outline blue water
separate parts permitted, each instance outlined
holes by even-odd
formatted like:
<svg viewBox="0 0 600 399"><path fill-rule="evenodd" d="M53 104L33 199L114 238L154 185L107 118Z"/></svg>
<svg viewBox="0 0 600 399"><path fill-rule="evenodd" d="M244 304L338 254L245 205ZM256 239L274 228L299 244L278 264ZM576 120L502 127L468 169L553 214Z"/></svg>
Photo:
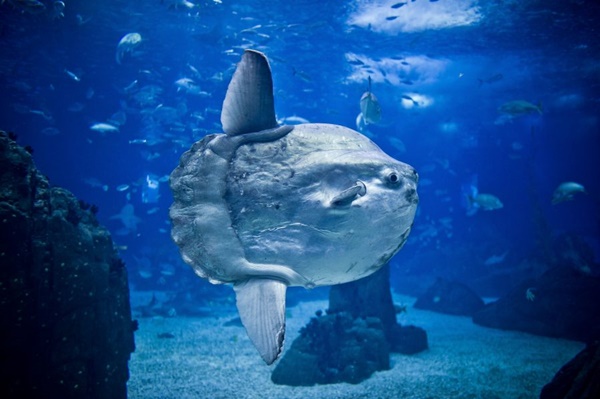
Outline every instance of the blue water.
<svg viewBox="0 0 600 399"><path fill-rule="evenodd" d="M258 49L268 56L273 72L277 117L299 116L313 122L335 123L356 129L359 101L369 78L382 109L382 120L365 131L386 153L415 167L420 175L420 206L408 244L391 262L393 288L416 295L439 275L465 282L482 295L501 295L520 279L535 276L540 270L522 271L525 258L547 259L542 241L552 242L563 233L575 236L593 250L596 263L600 258L600 154L600 55L597 35L600 7L593 1L409 1L399 8L390 8L398 1L195 1L191 9L181 1L65 0L64 16L50 14L55 2L45 0L46 10L36 15L8 2L0 6L0 129L16 132L20 144L33 146L36 165L54 184L69 189L78 197L99 207L98 220L109 228L128 267L132 289L189 289L203 284L182 261L169 235L168 209L172 201L167 179L182 153L207 133L221 132L219 114L229 80L244 48ZM472 186L476 180L478 192L493 194L503 202L503 208L468 215L462 188ZM551 205L552 191L563 181L578 181L588 193L575 195L572 201ZM503 103L523 99L542 110L510 118L497 111ZM143 41L117 64L116 55L118 40L130 32L139 32ZM177 88L176 80L191 78L203 93L193 94ZM117 123L119 131L102 134L89 128L96 123ZM128 203L135 215L126 223L116 217ZM493 255L504 259L490 264Z"/></svg>

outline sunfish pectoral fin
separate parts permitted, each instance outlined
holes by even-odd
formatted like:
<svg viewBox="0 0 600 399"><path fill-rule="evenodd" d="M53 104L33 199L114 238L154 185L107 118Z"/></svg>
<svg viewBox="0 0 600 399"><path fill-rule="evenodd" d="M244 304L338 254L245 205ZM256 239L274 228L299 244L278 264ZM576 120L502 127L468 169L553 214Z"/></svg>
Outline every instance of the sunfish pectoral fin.
<svg viewBox="0 0 600 399"><path fill-rule="evenodd" d="M285 332L285 299L287 284L277 280L257 278L253 278L234 285L238 312L249 337L265 362L270 365L278 358L282 351Z"/></svg>
<svg viewBox="0 0 600 399"><path fill-rule="evenodd" d="M332 206L341 206L348 205L353 202L357 198L366 195L366 187L364 183L358 180L355 185L349 188L344 190L333 198L330 202Z"/></svg>
<svg viewBox="0 0 600 399"><path fill-rule="evenodd" d="M264 54L254 50L246 50L234 73L226 94L221 115L221 121L225 134L233 136L270 129L278 126L275 116L272 78L269 63Z"/></svg>

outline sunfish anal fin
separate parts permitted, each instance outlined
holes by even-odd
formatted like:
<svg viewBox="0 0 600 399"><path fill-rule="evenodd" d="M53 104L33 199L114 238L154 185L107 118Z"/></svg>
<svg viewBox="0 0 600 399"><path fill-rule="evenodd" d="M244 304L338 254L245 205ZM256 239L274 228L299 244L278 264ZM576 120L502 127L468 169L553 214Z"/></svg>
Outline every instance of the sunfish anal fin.
<svg viewBox="0 0 600 399"><path fill-rule="evenodd" d="M238 312L249 337L266 363L270 365L278 358L282 351L285 332L285 300L287 285L281 281L269 279L254 278L234 285Z"/></svg>
<svg viewBox="0 0 600 399"><path fill-rule="evenodd" d="M229 136L233 136L270 129L278 126L275 115L272 76L268 61L265 55L255 50L245 50L241 60L236 69L228 88L223 105L221 116L221 122L225 133Z"/></svg>

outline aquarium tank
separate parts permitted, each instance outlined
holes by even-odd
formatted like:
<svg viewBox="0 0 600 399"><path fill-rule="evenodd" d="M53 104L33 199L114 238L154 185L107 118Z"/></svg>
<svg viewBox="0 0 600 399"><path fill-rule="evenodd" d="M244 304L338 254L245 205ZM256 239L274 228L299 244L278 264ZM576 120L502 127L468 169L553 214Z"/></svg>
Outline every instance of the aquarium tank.
<svg viewBox="0 0 600 399"><path fill-rule="evenodd" d="M348 0L344 1L184 0L0 0L0 199L1 239L0 313L6 329L2 336L3 397L185 398L530 398L597 397L600 368L584 361L600 357L600 107L600 4L590 0Z"/></svg>

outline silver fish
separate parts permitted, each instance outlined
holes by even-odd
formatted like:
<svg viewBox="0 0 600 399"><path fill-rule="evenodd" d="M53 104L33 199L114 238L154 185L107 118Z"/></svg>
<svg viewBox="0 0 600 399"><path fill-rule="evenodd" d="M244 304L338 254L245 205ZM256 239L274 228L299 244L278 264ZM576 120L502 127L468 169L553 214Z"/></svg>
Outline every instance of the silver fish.
<svg viewBox="0 0 600 399"><path fill-rule="evenodd" d="M224 100L221 118L224 134L212 134L195 143L181 158L179 166L171 173L170 182L174 198L170 211L172 226L171 236L180 249L183 260L193 268L197 275L214 283L233 283L238 310L249 337L267 364L272 364L281 353L285 334L285 295L288 286L312 287L345 283L365 277L376 271L401 249L410 232L418 203L416 171L410 166L391 158L366 137L355 131L338 125L309 123L292 126L278 126L275 116L271 71L266 57L261 52L246 50L233 76Z"/></svg>
<svg viewBox="0 0 600 399"><path fill-rule="evenodd" d="M375 124L379 122L381 118L381 108L377 98L371 91L371 79L369 76L368 80L369 84L368 89L362 96L360 102L360 107L363 117L365 124Z"/></svg>
<svg viewBox="0 0 600 399"><path fill-rule="evenodd" d="M130 53L137 47L138 47L142 40L142 36L138 33L134 32L133 33L129 33L122 37L117 46L116 55L116 60L117 64L121 64L125 55Z"/></svg>

